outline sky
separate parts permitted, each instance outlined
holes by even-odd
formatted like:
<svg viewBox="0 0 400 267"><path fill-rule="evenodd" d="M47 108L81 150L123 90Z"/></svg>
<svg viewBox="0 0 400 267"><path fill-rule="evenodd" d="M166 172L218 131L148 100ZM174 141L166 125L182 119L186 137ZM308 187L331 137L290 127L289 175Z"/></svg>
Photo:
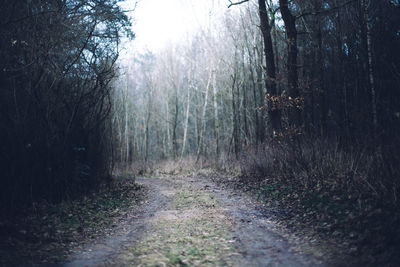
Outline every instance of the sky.
<svg viewBox="0 0 400 267"><path fill-rule="evenodd" d="M130 13L133 19L133 25L132 29L136 36L135 40L127 44L129 50L142 51L149 50L155 52L161 49L167 45L177 43L186 38L200 27L208 27L210 10L215 14L227 8L228 0L139 0L136 7L135 11ZM134 0L127 0L126 5L132 7Z"/></svg>

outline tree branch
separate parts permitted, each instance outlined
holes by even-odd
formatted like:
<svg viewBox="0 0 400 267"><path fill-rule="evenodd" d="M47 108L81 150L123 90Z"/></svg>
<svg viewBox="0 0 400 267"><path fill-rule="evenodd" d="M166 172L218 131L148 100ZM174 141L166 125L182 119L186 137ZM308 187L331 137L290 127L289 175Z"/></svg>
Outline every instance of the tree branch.
<svg viewBox="0 0 400 267"><path fill-rule="evenodd" d="M296 16L296 19L298 19L305 16L312 15L327 14L331 12L344 7L352 3L358 1L356 0L351 0L346 2L341 5L336 6L331 8L322 10L317 12L313 11L307 12L302 13Z"/></svg>
<svg viewBox="0 0 400 267"><path fill-rule="evenodd" d="M229 1L230 3L228 7L228 8L232 7L230 6L239 5L249 1L250 0L244 0L237 2L233 2L230 0Z"/></svg>

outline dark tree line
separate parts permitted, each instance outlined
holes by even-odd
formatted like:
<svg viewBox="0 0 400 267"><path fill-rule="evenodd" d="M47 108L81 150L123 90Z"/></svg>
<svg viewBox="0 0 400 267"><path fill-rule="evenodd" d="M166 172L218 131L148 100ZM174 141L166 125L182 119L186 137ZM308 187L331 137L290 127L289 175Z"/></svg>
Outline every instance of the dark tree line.
<svg viewBox="0 0 400 267"><path fill-rule="evenodd" d="M59 200L76 195L90 189L109 176L112 165L112 152L110 115L112 106L110 81L115 75L114 64L118 56L119 42L121 36L129 24L128 18L115 0L2 0L0 10L0 151L0 200L2 207L9 208L40 199Z"/></svg>
<svg viewBox="0 0 400 267"><path fill-rule="evenodd" d="M287 1L282 0L278 2L259 0L258 5L261 32L264 38L263 44L266 60L265 79L269 127L279 140L300 143L300 151L292 151L299 160L308 148L302 145L303 140L327 140L331 143L338 143L344 151L359 151L360 155L365 153L373 158L369 173L371 195L375 194L384 201L397 205L399 180L400 116L399 117L400 83L400 6L398 1L340 0ZM276 19L281 19L281 27L276 24Z"/></svg>
<svg viewBox="0 0 400 267"><path fill-rule="evenodd" d="M324 1L320 0L291 2L281 0L276 6L271 2L259 1L258 5L260 14L261 31L264 37L264 46L266 58L266 78L279 84L279 97L274 100L283 104L280 109L288 115L281 118L284 128L301 125L308 134L325 137L336 137L344 140L361 142L370 139L379 143L388 138L394 139L399 129L399 118L397 114L399 95L399 71L400 54L397 48L399 44L399 4L395 1ZM279 10L284 26L279 34L281 38L273 41L286 47L286 52L274 51L271 42L272 29L269 25L274 22L277 10ZM276 71L282 75L275 79L275 70L271 66L274 59L274 53L279 53L284 62ZM267 86L267 93L271 99L277 95L275 85ZM275 117L270 113L271 128L278 128ZM275 105L269 104L269 110L274 109Z"/></svg>

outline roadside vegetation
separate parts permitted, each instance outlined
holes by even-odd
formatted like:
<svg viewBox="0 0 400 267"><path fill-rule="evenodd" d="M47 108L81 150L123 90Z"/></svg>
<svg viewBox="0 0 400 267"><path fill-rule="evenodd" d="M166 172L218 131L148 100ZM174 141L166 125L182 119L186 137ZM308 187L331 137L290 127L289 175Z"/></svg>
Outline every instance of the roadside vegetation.
<svg viewBox="0 0 400 267"><path fill-rule="evenodd" d="M39 202L28 208L20 211L18 216L1 217L0 222L0 266L46 263L56 263L66 259L70 249L86 243L98 237L110 234L119 225L119 221L125 218L144 200L145 190L136 184L132 178L118 178L81 198L54 204L46 202Z"/></svg>
<svg viewBox="0 0 400 267"><path fill-rule="evenodd" d="M236 186L245 188L255 194L257 198L270 204L282 206L282 216L289 226L308 225L321 234L324 238L338 238L345 239L354 255L362 256L370 261L399 262L398 251L400 244L400 232L398 226L400 222L400 213L398 184L399 170L398 166L389 165L399 159L385 159L385 154L377 154L370 151L355 149L351 146L344 147L335 142L315 140L301 140L303 141L279 142L273 143L262 148L254 149L245 154L238 163L241 167L241 175L235 179ZM396 153L389 156L396 157Z"/></svg>

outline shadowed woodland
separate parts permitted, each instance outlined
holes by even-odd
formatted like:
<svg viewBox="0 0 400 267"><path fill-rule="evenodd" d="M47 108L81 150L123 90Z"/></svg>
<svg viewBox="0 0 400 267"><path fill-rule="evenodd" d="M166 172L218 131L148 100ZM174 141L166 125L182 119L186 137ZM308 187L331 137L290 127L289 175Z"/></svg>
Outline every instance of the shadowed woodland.
<svg viewBox="0 0 400 267"><path fill-rule="evenodd" d="M396 262L395 256L385 254L389 249L398 247L400 215L400 3L396 0L318 0L296 1L278 0L222 1L223 9L209 8L208 26L198 28L179 43L169 45L158 51L131 51L122 60L117 60L122 48L121 42L127 37L134 41L131 19L116 0L3 0L0 4L0 160L1 168L0 193L1 213L12 217L35 209L36 203L62 203L83 197L112 183L117 175L154 176L163 173L175 175L207 168L221 176L230 175L235 186L253 192L262 202L280 202L282 207L301 215L293 218L314 227L321 232L347 239L361 247L374 247L376 255L385 255L387 262Z"/></svg>

